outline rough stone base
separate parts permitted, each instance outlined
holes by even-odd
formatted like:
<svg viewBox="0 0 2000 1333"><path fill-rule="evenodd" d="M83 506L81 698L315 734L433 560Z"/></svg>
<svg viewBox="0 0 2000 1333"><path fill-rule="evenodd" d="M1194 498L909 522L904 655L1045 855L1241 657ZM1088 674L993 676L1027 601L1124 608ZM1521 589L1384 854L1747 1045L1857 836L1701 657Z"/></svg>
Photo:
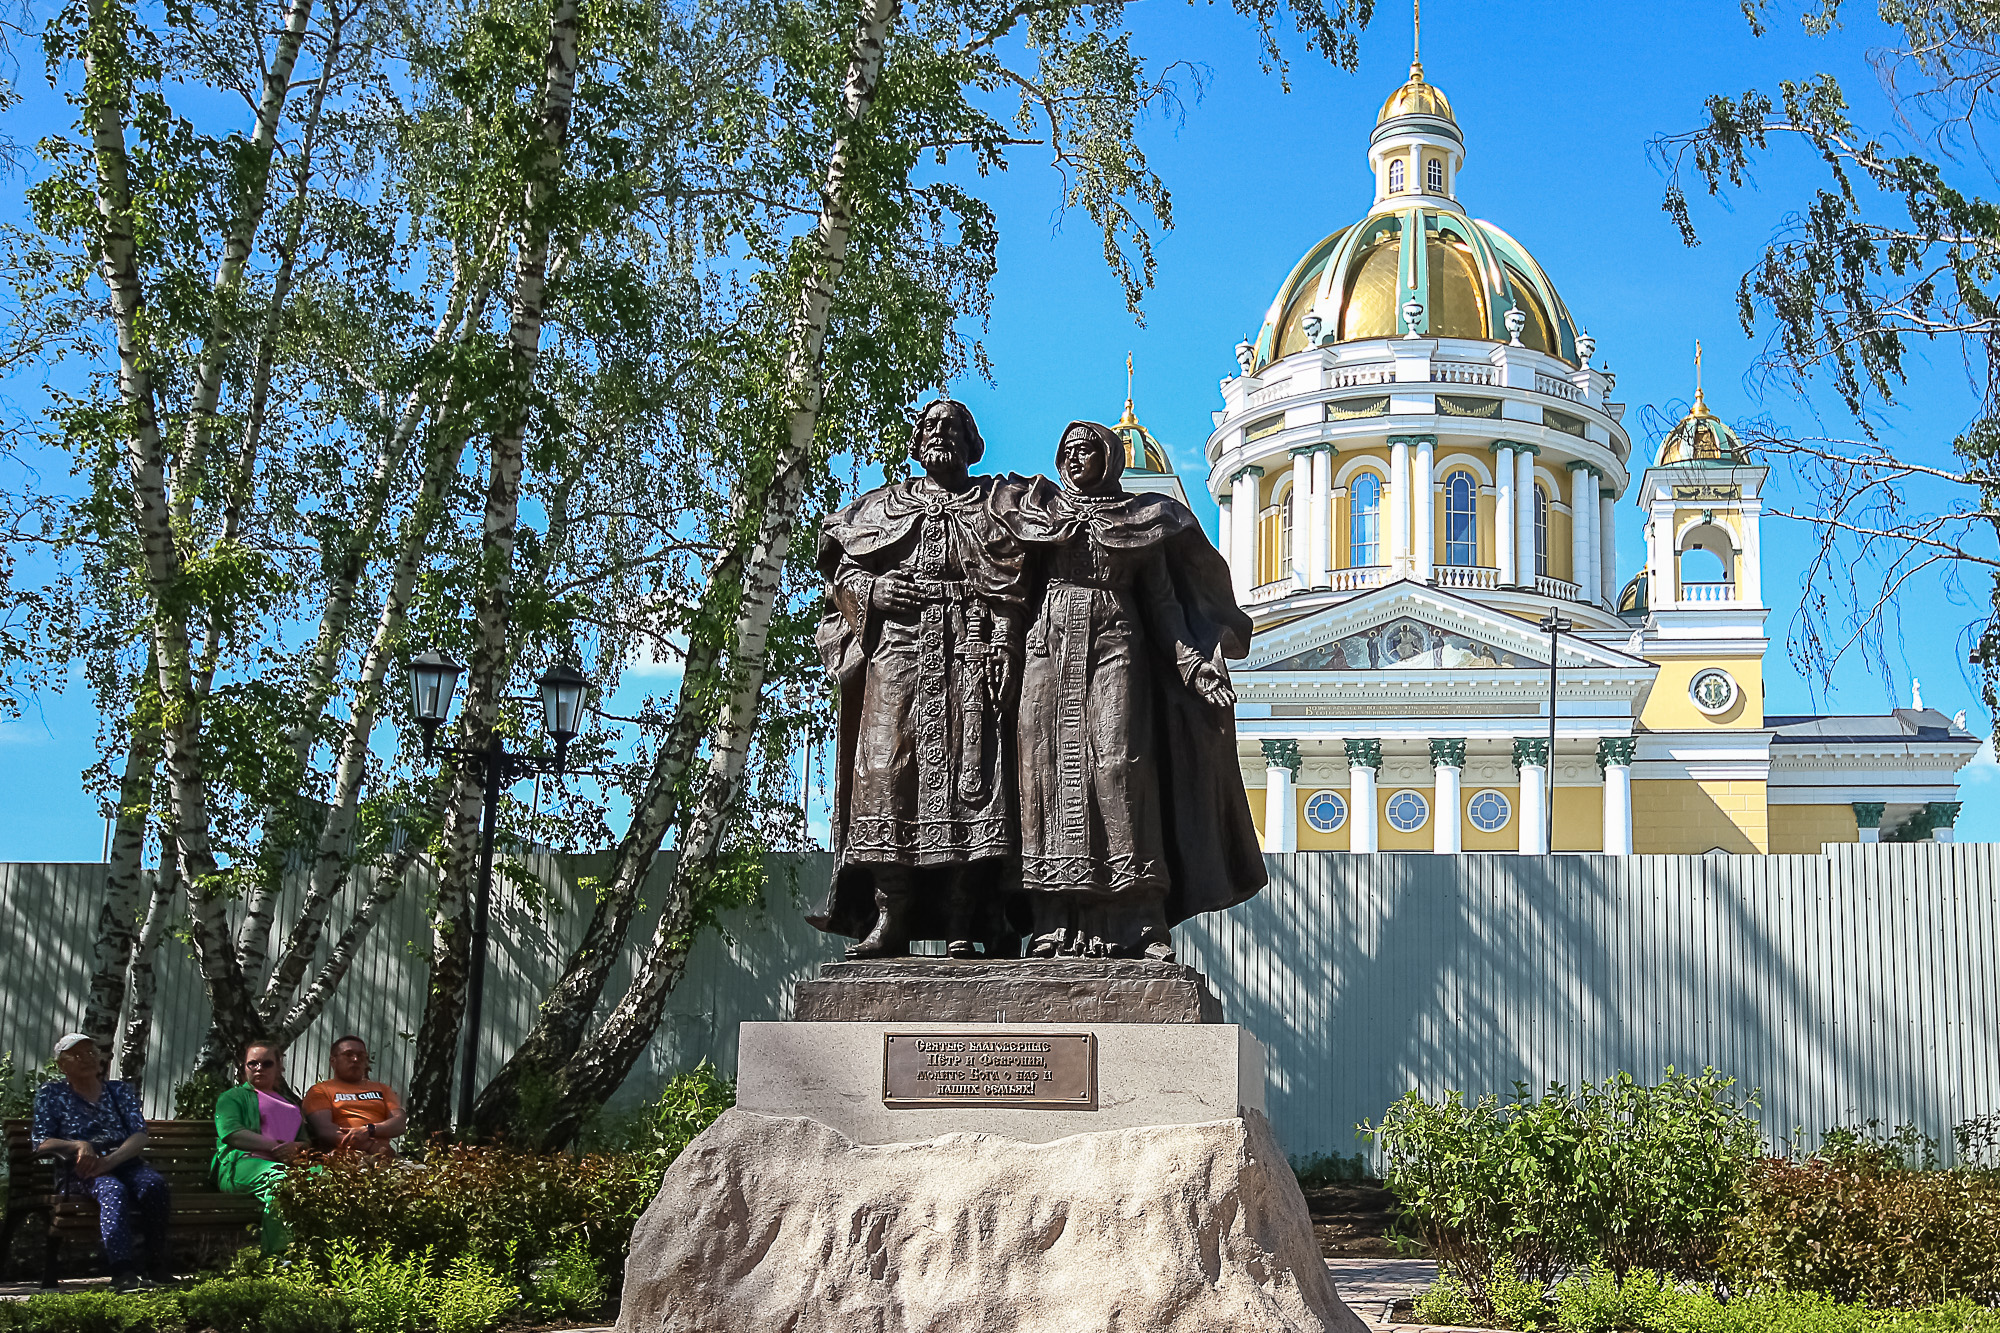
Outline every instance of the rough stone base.
<svg viewBox="0 0 2000 1333"><path fill-rule="evenodd" d="M1089 1133L1038 1145L978 1134L952 1134L924 1143L859 1146L816 1121L730 1110L679 1157L634 1232L618 1326L619 1333L716 1333L765 1329L799 1333L1238 1333L1363 1333L1364 1324L1342 1304L1319 1254L1306 1205L1268 1124L1258 1113L1216 1122Z"/></svg>
<svg viewBox="0 0 2000 1333"><path fill-rule="evenodd" d="M818 979L799 982L795 991L793 1019L800 1021L867 1021L1131 1023L1221 1023L1222 1008L1197 969L1179 964L1133 959L1067 959L994 961L912 957L880 961L824 963Z"/></svg>

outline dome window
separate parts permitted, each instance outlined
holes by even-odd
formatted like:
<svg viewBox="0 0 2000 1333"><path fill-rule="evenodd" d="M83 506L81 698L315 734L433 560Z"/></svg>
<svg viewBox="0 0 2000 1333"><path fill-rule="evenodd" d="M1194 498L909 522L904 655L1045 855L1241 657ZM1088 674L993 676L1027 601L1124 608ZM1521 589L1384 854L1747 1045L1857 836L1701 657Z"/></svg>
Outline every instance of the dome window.
<svg viewBox="0 0 2000 1333"><path fill-rule="evenodd" d="M1426 171L1426 188L1428 193L1439 194L1444 193L1444 173L1442 161L1436 158L1431 158L1427 160Z"/></svg>
<svg viewBox="0 0 2000 1333"><path fill-rule="evenodd" d="M1477 562L1476 505L1477 485L1471 473L1462 469L1453 471L1446 479L1444 485L1444 527L1445 563L1450 566L1474 566Z"/></svg>
<svg viewBox="0 0 2000 1333"><path fill-rule="evenodd" d="M1404 164L1401 159L1394 159L1389 163L1388 184L1389 193L1399 193L1404 191L1405 185L1405 173Z"/></svg>
<svg viewBox="0 0 2000 1333"><path fill-rule="evenodd" d="M1365 472L1357 477L1351 493L1350 506L1350 536L1349 565L1355 569L1379 564L1381 479L1372 472Z"/></svg>
<svg viewBox="0 0 2000 1333"><path fill-rule="evenodd" d="M1549 577L1549 521L1550 497L1546 488L1538 482L1534 488L1534 524L1535 574L1540 577Z"/></svg>

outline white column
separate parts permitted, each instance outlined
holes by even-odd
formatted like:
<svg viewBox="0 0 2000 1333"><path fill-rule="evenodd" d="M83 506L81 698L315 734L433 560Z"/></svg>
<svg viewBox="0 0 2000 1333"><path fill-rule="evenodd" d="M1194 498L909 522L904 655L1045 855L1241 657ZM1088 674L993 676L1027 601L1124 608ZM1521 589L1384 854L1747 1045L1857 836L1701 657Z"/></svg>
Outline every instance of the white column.
<svg viewBox="0 0 2000 1333"><path fill-rule="evenodd" d="M1310 488L1310 463L1308 455L1294 454L1291 459L1290 502L1292 516L1291 555L1287 572L1299 586L1310 587L1312 562L1310 531L1313 503Z"/></svg>
<svg viewBox="0 0 2000 1333"><path fill-rule="evenodd" d="M1576 579L1584 588L1584 600L1591 603L1601 599L1597 589L1604 584L1604 574L1598 570L1598 558L1604 549L1604 543L1598 536L1598 473L1595 468L1589 468L1581 475L1584 482L1584 521L1590 530L1584 541L1584 566Z"/></svg>
<svg viewBox="0 0 2000 1333"><path fill-rule="evenodd" d="M1570 505L1571 513L1571 581L1578 585L1583 597L1589 598L1591 585L1588 576L1589 564L1589 521L1590 507L1587 501L1588 468L1581 464L1572 464L1568 470L1571 489Z"/></svg>
<svg viewBox="0 0 2000 1333"><path fill-rule="evenodd" d="M1375 853L1378 846L1378 820L1376 788L1380 752L1378 743L1349 741L1348 746L1350 769L1350 786L1348 820L1350 851L1358 853Z"/></svg>
<svg viewBox="0 0 2000 1333"><path fill-rule="evenodd" d="M1269 852L1293 852L1297 850L1297 835L1294 767L1297 754L1295 742L1264 742L1267 766L1264 830L1262 850ZM1274 751L1274 747L1289 747L1289 754Z"/></svg>
<svg viewBox="0 0 2000 1333"><path fill-rule="evenodd" d="M1634 743L1631 738L1608 737L1599 741L1599 759L1603 774L1603 852L1609 855L1632 855L1632 820L1631 763Z"/></svg>
<svg viewBox="0 0 2000 1333"><path fill-rule="evenodd" d="M1516 506L1514 499L1515 465L1515 450L1513 444L1498 442L1494 449L1495 500L1494 511L1495 521L1494 548L1499 584L1504 587L1516 584L1515 560L1516 550L1515 528Z"/></svg>
<svg viewBox="0 0 2000 1333"><path fill-rule="evenodd" d="M1414 577L1420 582L1429 582L1433 576L1434 550L1433 439L1428 436L1416 437L1412 471L1411 495L1413 526Z"/></svg>
<svg viewBox="0 0 2000 1333"><path fill-rule="evenodd" d="M1535 453L1524 448L1516 451L1517 471L1515 489L1516 513L1517 572L1519 586L1534 588L1537 574L1535 539L1535 486L1534 481Z"/></svg>
<svg viewBox="0 0 2000 1333"><path fill-rule="evenodd" d="M1462 767L1465 745L1463 740L1432 740L1431 748L1435 777L1431 818L1434 832L1433 851L1439 854L1456 854L1462 850Z"/></svg>
<svg viewBox="0 0 2000 1333"><path fill-rule="evenodd" d="M1546 844L1547 822L1544 785L1547 779L1546 758L1546 741L1516 742L1516 755L1519 778L1517 810L1518 847L1520 855L1544 855L1548 849Z"/></svg>
<svg viewBox="0 0 2000 1333"><path fill-rule="evenodd" d="M1313 451L1310 457L1310 479L1312 490L1312 546L1311 582L1314 587L1329 586L1331 569L1332 453L1331 447L1321 446Z"/></svg>
<svg viewBox="0 0 2000 1333"><path fill-rule="evenodd" d="M1409 569L1410 538L1410 451L1406 437L1392 438L1389 485L1389 579L1405 576Z"/></svg>
<svg viewBox="0 0 2000 1333"><path fill-rule="evenodd" d="M1616 499L1600 481L1598 541L1602 600L1606 606L1615 610L1617 597L1622 590L1617 576L1616 525Z"/></svg>
<svg viewBox="0 0 2000 1333"><path fill-rule="evenodd" d="M1257 551L1260 468L1251 467L1241 471L1232 486L1231 532L1234 547L1229 556L1239 603L1248 604L1250 592L1258 582Z"/></svg>
<svg viewBox="0 0 2000 1333"><path fill-rule="evenodd" d="M1231 565L1233 575L1233 551L1231 525L1233 498L1229 494L1218 497L1219 518L1218 523L1217 548Z"/></svg>

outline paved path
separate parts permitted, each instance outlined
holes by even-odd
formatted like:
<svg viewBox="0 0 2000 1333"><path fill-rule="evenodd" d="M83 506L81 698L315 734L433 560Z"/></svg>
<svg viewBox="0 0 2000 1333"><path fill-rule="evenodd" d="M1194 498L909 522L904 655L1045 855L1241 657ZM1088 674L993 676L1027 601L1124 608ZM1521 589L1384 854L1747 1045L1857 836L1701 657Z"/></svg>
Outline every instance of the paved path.
<svg viewBox="0 0 2000 1333"><path fill-rule="evenodd" d="M1328 1269L1344 1302L1375 1333L1479 1333L1454 1327L1390 1322L1394 1304L1401 1299L1414 1298L1435 1279L1438 1267L1435 1261L1410 1259L1327 1259Z"/></svg>

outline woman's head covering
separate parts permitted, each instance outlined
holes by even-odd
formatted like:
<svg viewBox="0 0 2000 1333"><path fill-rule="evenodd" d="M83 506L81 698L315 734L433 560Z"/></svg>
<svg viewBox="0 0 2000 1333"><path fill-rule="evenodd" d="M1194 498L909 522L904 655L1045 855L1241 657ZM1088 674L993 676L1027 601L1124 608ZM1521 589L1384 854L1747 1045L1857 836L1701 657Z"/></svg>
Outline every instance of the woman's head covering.
<svg viewBox="0 0 2000 1333"><path fill-rule="evenodd" d="M946 398L939 398L926 406L919 414L913 427L909 450L912 457L916 454L918 442L925 424L933 416L942 413L951 413L962 429L967 446L967 466L977 465L983 456L984 443L970 410L963 403Z"/></svg>
<svg viewBox="0 0 2000 1333"><path fill-rule="evenodd" d="M1126 449L1123 440L1108 427L1096 422L1077 420L1068 424L1059 438L1058 451L1060 456L1062 444L1074 432L1080 429L1095 436L1104 447L1106 458L1104 474L1097 488L1099 493L1113 493L1121 491L1120 480L1126 465ZM1065 489L1072 489L1070 481L1057 464L1058 480Z"/></svg>
<svg viewBox="0 0 2000 1333"><path fill-rule="evenodd" d="M77 1045L94 1041L89 1035L76 1032L71 1032L58 1038L55 1044L54 1052L58 1057Z"/></svg>

